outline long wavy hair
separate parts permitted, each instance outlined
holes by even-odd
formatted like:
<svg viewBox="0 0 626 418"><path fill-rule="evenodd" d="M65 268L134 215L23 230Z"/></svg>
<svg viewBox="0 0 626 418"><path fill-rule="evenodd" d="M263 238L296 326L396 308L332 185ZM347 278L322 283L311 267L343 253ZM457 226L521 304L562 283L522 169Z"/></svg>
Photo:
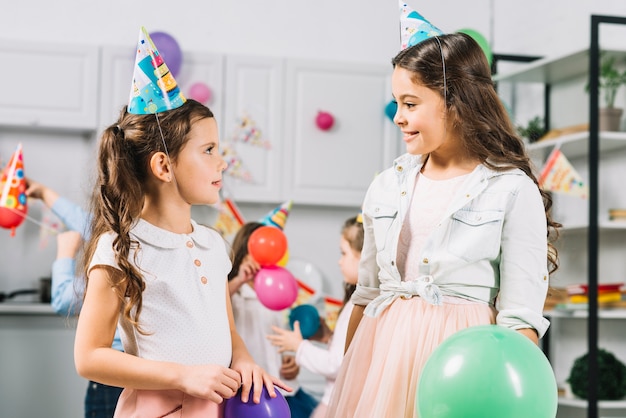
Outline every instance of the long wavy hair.
<svg viewBox="0 0 626 418"><path fill-rule="evenodd" d="M550 194L539 188L533 165L527 153L523 142L516 132L506 110L495 89L487 59L479 45L468 34L454 33L429 38L398 53L392 60L392 65L412 72L414 83L422 85L438 93L445 102L446 115L449 127L462 139L467 155L473 156L486 166L498 172L518 168L528 175L537 185L542 196L545 210L548 241L548 267L550 274L558 269L558 253L552 241L557 240L560 224L552 220L550 212L552 201Z"/></svg>
<svg viewBox="0 0 626 418"><path fill-rule="evenodd" d="M100 139L97 160L97 176L91 199L92 222L90 239L87 243L83 261L83 267L88 286L88 269L100 237L104 234L111 232L115 234L113 245L116 261L121 273L114 276L112 286L122 304L124 317L134 325L140 332L139 319L142 308L142 295L145 285L142 275L133 261L129 260L130 250L139 248L139 243L131 238L130 231L137 221L142 211L146 194L146 183L149 177L150 159L156 152L164 152L168 154L171 162L175 162L185 144L189 139L188 135L194 123L205 118L212 118L213 114L210 109L194 100L187 100L181 107L154 115L138 115L128 113L127 106L123 108L117 121L105 129Z"/></svg>

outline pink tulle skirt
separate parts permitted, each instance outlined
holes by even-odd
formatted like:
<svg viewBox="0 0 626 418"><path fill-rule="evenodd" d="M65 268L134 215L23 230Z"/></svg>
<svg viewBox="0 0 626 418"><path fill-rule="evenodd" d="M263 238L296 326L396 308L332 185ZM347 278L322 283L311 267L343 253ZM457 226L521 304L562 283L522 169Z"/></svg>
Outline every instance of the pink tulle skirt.
<svg viewBox="0 0 626 418"><path fill-rule="evenodd" d="M114 416L114 418L223 418L223 404L219 404L206 400L190 396L180 391L174 390L144 390L124 389L118 401Z"/></svg>
<svg viewBox="0 0 626 418"><path fill-rule="evenodd" d="M338 375L326 416L328 418L361 418L365 417L388 418L417 418L416 401L417 385L421 370L432 351L446 338L457 331L471 326L495 323L496 310L487 304L469 302L461 299L446 297L443 306L434 306L418 297L408 299L399 298L376 318L363 316L344 359Z"/></svg>

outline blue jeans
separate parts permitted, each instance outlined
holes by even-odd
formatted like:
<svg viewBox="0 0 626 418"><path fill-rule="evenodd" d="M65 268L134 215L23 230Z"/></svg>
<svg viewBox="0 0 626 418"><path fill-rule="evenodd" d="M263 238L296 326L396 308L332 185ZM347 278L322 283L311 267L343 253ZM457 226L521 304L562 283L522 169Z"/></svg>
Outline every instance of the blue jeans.
<svg viewBox="0 0 626 418"><path fill-rule="evenodd" d="M112 418L115 410L118 399L122 391L122 388L104 385L96 382L90 381L87 390L85 400L85 418Z"/></svg>
<svg viewBox="0 0 626 418"><path fill-rule="evenodd" d="M300 388L296 391L294 395L290 396L284 396L289 406L291 414L291 418L309 418L319 402L315 398Z"/></svg>

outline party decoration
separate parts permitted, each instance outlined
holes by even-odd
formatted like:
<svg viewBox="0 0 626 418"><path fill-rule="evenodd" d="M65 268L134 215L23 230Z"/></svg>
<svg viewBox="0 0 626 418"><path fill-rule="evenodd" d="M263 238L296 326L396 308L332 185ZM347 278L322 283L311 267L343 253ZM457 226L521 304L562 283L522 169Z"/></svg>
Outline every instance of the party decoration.
<svg viewBox="0 0 626 418"><path fill-rule="evenodd" d="M343 305L343 300L333 298L328 296L324 298L324 311L326 315L325 321L330 330L334 331L338 317L340 311Z"/></svg>
<svg viewBox="0 0 626 418"><path fill-rule="evenodd" d="M245 223L245 221L234 201L229 198L225 198L218 206L217 208L219 212L213 227L221 233L225 237L235 234Z"/></svg>
<svg viewBox="0 0 626 418"><path fill-rule="evenodd" d="M298 321L303 339L308 339L316 333L320 326L320 319L318 310L313 305L307 304L302 304L292 309L289 315L289 323L292 330L294 329L294 323Z"/></svg>
<svg viewBox="0 0 626 418"><path fill-rule="evenodd" d="M269 309L279 311L290 307L296 299L298 294L298 285L293 275L286 269L275 265L263 267L256 274L254 280L254 288L260 302Z"/></svg>
<svg viewBox="0 0 626 418"><path fill-rule="evenodd" d="M13 154L4 170L0 179L0 226L11 230L11 237L15 236L15 230L24 221L28 210L26 192L26 181L24 171L24 164L23 157L22 146L20 143Z"/></svg>
<svg viewBox="0 0 626 418"><path fill-rule="evenodd" d="M189 87L188 97L206 105L206 104L210 102L212 98L212 92L208 85L204 83L200 82L196 82Z"/></svg>
<svg viewBox="0 0 626 418"><path fill-rule="evenodd" d="M589 194L588 186L583 181L581 177L558 147L553 149L546 161L539 178L539 185L543 190L576 196L583 198L587 198Z"/></svg>
<svg viewBox="0 0 626 418"><path fill-rule="evenodd" d="M511 329L496 325L472 326L457 332L442 342L433 352L426 362L419 379L417 394L417 406L420 417L437 418L463 418L467 417L498 418L505 416L509 418L555 418L557 409L557 387L554 374L549 362L541 350L526 337Z"/></svg>
<svg viewBox="0 0 626 418"><path fill-rule="evenodd" d="M269 226L273 226L283 230L292 207L292 200L285 202L269 212L269 213L259 220L259 222L265 225Z"/></svg>
<svg viewBox="0 0 626 418"><path fill-rule="evenodd" d="M323 111L319 111L316 117L315 121L318 128L324 131L328 131L329 130L333 127L334 123L334 116L331 114L327 112Z"/></svg>
<svg viewBox="0 0 626 418"><path fill-rule="evenodd" d="M145 28L141 26L137 48L133 78L128 107L128 112L134 114L149 114L162 112L180 107L186 100L180 90L172 73L167 66L163 56L156 47Z"/></svg>
<svg viewBox="0 0 626 418"><path fill-rule="evenodd" d="M287 238L281 229L269 226L261 226L252 233L248 241L248 251L252 258L262 266L271 266L276 264L283 256L287 249Z"/></svg>
<svg viewBox="0 0 626 418"><path fill-rule="evenodd" d="M238 118L236 122L236 127L232 137L233 142L245 143L251 145L261 147L269 150L271 147L269 140L264 139L262 131L258 126L255 120L249 116L244 114L244 115Z"/></svg>
<svg viewBox="0 0 626 418"><path fill-rule="evenodd" d="M441 30L434 26L426 19L401 0L399 1L400 13L401 50L415 45L428 38L444 34Z"/></svg>
<svg viewBox="0 0 626 418"><path fill-rule="evenodd" d="M290 255L289 252L289 250L287 249L284 254L282 258L276 263L277 266L284 267L288 264Z"/></svg>
<svg viewBox="0 0 626 418"><path fill-rule="evenodd" d="M247 182L253 182L252 175L244 165L241 159L233 145L229 143L224 143L221 148L222 148L222 156L228 165L225 173L237 179Z"/></svg>
<svg viewBox="0 0 626 418"><path fill-rule="evenodd" d="M154 32L149 35L160 52L163 58L168 64L170 70L173 76L177 77L181 68L183 55L180 46L174 37L165 32Z"/></svg>
<svg viewBox="0 0 626 418"><path fill-rule="evenodd" d="M241 388L235 396L226 400L224 407L224 418L291 418L290 410L287 402L281 393L276 389L276 398L271 398L268 392L264 385L262 392L259 404L255 404L252 399L252 389L248 402L244 403L241 399Z"/></svg>
<svg viewBox="0 0 626 418"><path fill-rule="evenodd" d="M468 35L474 39L478 44L485 54L487 58L489 65L491 66L493 59L493 54L490 47L489 43L485 37L481 33L477 31L472 29L464 28L465 29L460 29L456 32L464 33Z"/></svg>
<svg viewBox="0 0 626 418"><path fill-rule="evenodd" d="M397 111L397 106L398 108L397 102L394 100L390 100L390 101L385 107L385 113L388 118L393 122L393 120Z"/></svg>

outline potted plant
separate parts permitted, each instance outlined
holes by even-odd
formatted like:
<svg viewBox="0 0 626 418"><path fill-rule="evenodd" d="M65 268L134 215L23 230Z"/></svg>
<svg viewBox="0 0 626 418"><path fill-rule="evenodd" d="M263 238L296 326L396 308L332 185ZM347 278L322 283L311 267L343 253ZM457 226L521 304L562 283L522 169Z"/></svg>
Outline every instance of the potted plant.
<svg viewBox="0 0 626 418"><path fill-rule="evenodd" d="M615 99L618 91L621 86L626 83L626 70L620 72L616 67L615 56L607 56L602 53L598 83L599 93L602 95L604 106L599 109L599 124L600 130L609 131L616 131L620 129L620 124L623 108L615 108ZM587 92L590 86L587 85Z"/></svg>
<svg viewBox="0 0 626 418"><path fill-rule="evenodd" d="M533 143L539 140L546 132L544 127L544 123L542 117L537 116L529 121L527 125L517 125L517 131L522 137L527 139L529 143Z"/></svg>

